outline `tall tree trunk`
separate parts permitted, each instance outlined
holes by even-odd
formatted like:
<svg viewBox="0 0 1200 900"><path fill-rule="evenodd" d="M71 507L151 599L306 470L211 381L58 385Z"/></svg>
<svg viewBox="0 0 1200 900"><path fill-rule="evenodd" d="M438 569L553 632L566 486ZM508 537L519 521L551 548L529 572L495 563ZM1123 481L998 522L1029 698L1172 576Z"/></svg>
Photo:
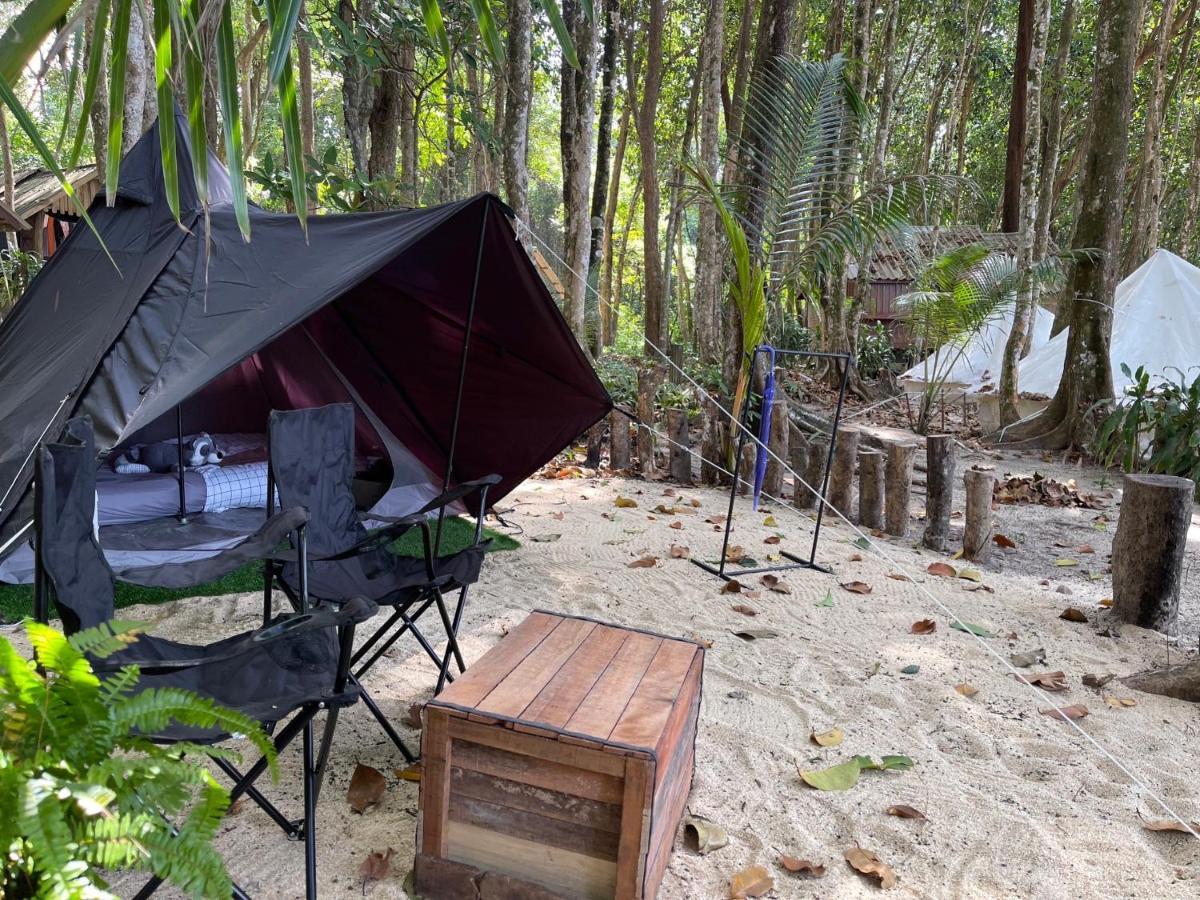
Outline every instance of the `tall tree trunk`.
<svg viewBox="0 0 1200 900"><path fill-rule="evenodd" d="M623 109L606 201L604 221L604 232L608 246L603 256L603 271L599 290L600 294L601 342L603 347L611 346L615 340L615 308L619 298L613 298L613 283L614 253L612 243L620 195L621 180L630 126L630 105L625 104Z"/></svg>
<svg viewBox="0 0 1200 900"><path fill-rule="evenodd" d="M563 60L561 70L561 99L560 144L562 158L564 221L564 257L568 268L563 274L565 291L563 311L568 324L581 344L587 346L585 315L587 280L591 234L589 190L594 144L595 86L597 63L597 24L585 14L581 0L564 0L562 7L565 22L572 35L579 64L578 71Z"/></svg>
<svg viewBox="0 0 1200 900"><path fill-rule="evenodd" d="M1000 421L1005 427L1020 418L1018 407L1018 364L1021 358L1037 298L1037 292L1031 272L1035 253L1037 206L1037 180L1040 158L1041 87L1049 19L1049 0L1035 0L1032 39L1026 76L1026 96L1022 102L1026 115L1027 132L1022 141L1024 152L1020 192L1021 208L1017 261L1018 284L1015 301L1012 326L1004 347L999 385Z"/></svg>
<svg viewBox="0 0 1200 900"><path fill-rule="evenodd" d="M629 201L628 215L623 228L619 249L616 256L616 268L610 291L612 300L608 307L608 311L611 318L607 331L615 342L619 323L618 318L623 292L626 258L631 230L637 213L642 191L640 172L635 180L634 188Z"/></svg>
<svg viewBox="0 0 1200 900"><path fill-rule="evenodd" d="M720 224L715 206L705 198L700 199L696 251L696 272L694 296L694 314L697 352L702 365L719 362L721 350L720 338L723 260ZM715 182L719 179L720 155L720 123L725 6L724 0L712 0L709 6L700 52L703 64L697 75L701 88L699 143L699 163Z"/></svg>
<svg viewBox="0 0 1200 900"><path fill-rule="evenodd" d="M342 58L343 77L342 90L344 127L349 145L354 172L360 179L369 179L369 156L370 122L373 105L373 90L370 73L353 52ZM347 31L353 34L361 30L361 23L369 13L369 0L359 0L357 8L353 0L338 0L337 14Z"/></svg>
<svg viewBox="0 0 1200 900"><path fill-rule="evenodd" d="M1123 265L1123 272L1127 273L1143 262L1157 246L1162 189L1162 129L1165 111L1167 66L1170 56L1170 38L1173 31L1175 0L1163 0L1160 19L1155 31L1155 49L1151 93L1145 105L1145 116L1138 179L1134 187L1132 225Z"/></svg>
<svg viewBox="0 0 1200 900"><path fill-rule="evenodd" d="M608 206L613 118L618 84L616 66L620 26L620 0L604 0L603 37L600 62L601 92L600 108L596 132L597 138L595 171L590 210L591 232L588 260L588 284L591 289L587 293L585 308L586 325L593 354L599 356L604 345L604 312L601 307L603 296L600 292L601 271L606 257L611 258L610 245L611 225L607 214ZM619 183L621 159L619 159L610 179ZM627 130L627 120L623 124L622 139ZM623 158L624 144L619 147L619 156Z"/></svg>
<svg viewBox="0 0 1200 900"><path fill-rule="evenodd" d="M414 207L420 204L420 178L418 148L417 92L415 62L415 49L412 42L405 40L399 46L399 62L401 86L400 109L400 155L401 165L400 178L403 194Z"/></svg>
<svg viewBox="0 0 1200 900"><path fill-rule="evenodd" d="M147 65L147 44L146 27L143 20L148 17L140 0L132 0L133 6L130 18L123 108L124 122L122 134L122 154L127 153L142 135L145 124L144 120L147 113L147 96L154 96L154 78L152 65Z"/></svg>
<svg viewBox="0 0 1200 900"><path fill-rule="evenodd" d="M1193 116L1192 127L1192 148L1191 157L1192 163L1189 168L1188 183L1185 205L1185 211L1180 230L1179 252L1182 257L1190 259L1200 243L1200 237L1197 233L1200 222L1200 166L1195 161L1200 159L1200 110Z"/></svg>
<svg viewBox="0 0 1200 900"><path fill-rule="evenodd" d="M403 93L400 73L397 68L389 63L377 72L378 83L374 86L374 95L368 122L370 145L367 167L367 175L370 180L395 178L400 120L400 113Z"/></svg>
<svg viewBox="0 0 1200 900"><path fill-rule="evenodd" d="M521 222L529 223L528 175L527 161L529 126L533 90L532 69L532 28L533 16L531 0L508 0L508 17L506 55L506 85L504 127L502 135L504 184L508 202Z"/></svg>
<svg viewBox="0 0 1200 900"><path fill-rule="evenodd" d="M0 164L3 170L3 183L5 203L13 208L15 204L15 181L13 161L7 123L8 109L5 107L0 109Z"/></svg>
<svg viewBox="0 0 1200 900"><path fill-rule="evenodd" d="M477 45L473 50L477 63L467 66L468 97L474 125L470 128L471 150L471 181L473 193L494 191L491 161L484 136L484 124L487 120L485 110L485 87L483 66L477 61L484 59Z"/></svg>
<svg viewBox="0 0 1200 900"><path fill-rule="evenodd" d="M736 163L736 148L740 141L742 124L744 117L748 89L751 58L751 37L754 25L754 14L758 6L755 0L742 0L740 27L734 53L733 87L725 109L726 116L727 154L731 163ZM725 79L722 78L721 88L725 91Z"/></svg>
<svg viewBox="0 0 1200 900"><path fill-rule="evenodd" d="M1076 7L1075 0L1064 0L1059 26L1053 67L1049 80L1051 91L1045 95L1046 123L1045 148L1041 163L1035 232L1034 260L1042 261L1047 257L1050 241L1050 230L1054 201L1054 187L1058 171L1061 146L1066 73L1074 30Z"/></svg>
<svg viewBox="0 0 1200 900"><path fill-rule="evenodd" d="M458 127L457 96L456 54L452 43L446 62L444 82L443 108L445 129L445 157L441 198L443 202L449 202L457 198L461 190L461 183L459 179L461 164L457 131Z"/></svg>
<svg viewBox="0 0 1200 900"><path fill-rule="evenodd" d="M1133 94L1134 62L1143 0L1100 0L1097 12L1097 51L1091 93L1091 127L1093 134L1104 138L1090 141L1080 184L1082 205L1073 246L1100 249L1099 257L1080 260L1073 275L1073 291L1078 298L1072 305L1064 372L1054 399L1039 416L1010 430L1006 439L1053 450L1083 443L1091 436L1090 412L1098 400L1113 397L1110 357L1113 297L1120 274L1120 242Z"/></svg>
<svg viewBox="0 0 1200 900"><path fill-rule="evenodd" d="M639 96L636 75L638 68L636 61L631 61L629 91L631 104L636 105L635 125L639 141L643 197L643 245L645 280L644 333L648 354L655 347L665 350L667 319L659 225L661 203L655 123L663 73L663 33L665 22L664 0L646 0L647 19L645 23L645 57Z"/></svg>
<svg viewBox="0 0 1200 900"><path fill-rule="evenodd" d="M108 78L100 77L96 81L95 96L90 115L92 132L93 153L97 168L102 179L106 170L108 87ZM86 5L85 24L86 34L90 36L94 30L96 9L95 5ZM90 39L84 42L84 69L90 66L95 49ZM108 71L108 46L107 41L104 48L104 58L100 64L100 70L103 74ZM6 195L11 199L13 195L10 190Z"/></svg>
<svg viewBox="0 0 1200 900"><path fill-rule="evenodd" d="M1018 30L1007 140L1004 190L1002 210L1001 231L1010 233L1019 231L1021 214L1021 198L1020 193L1025 155L1024 141L1028 131L1027 126L1028 110L1026 105L1028 97L1027 85L1034 34L1036 14L1036 0L1019 0L1018 17Z"/></svg>
<svg viewBox="0 0 1200 900"><path fill-rule="evenodd" d="M664 295L668 303L674 298L679 299L675 294L674 275L676 267L674 250L683 218L684 198L682 190L684 179L682 161L685 157L694 156L693 146L700 84L698 74L689 79L691 83L679 159L673 167L669 181L670 187L667 224L665 239L664 282ZM676 315L682 340L685 344L691 337L687 307L681 303L676 303ZM698 64L703 67L704 60L701 52Z"/></svg>

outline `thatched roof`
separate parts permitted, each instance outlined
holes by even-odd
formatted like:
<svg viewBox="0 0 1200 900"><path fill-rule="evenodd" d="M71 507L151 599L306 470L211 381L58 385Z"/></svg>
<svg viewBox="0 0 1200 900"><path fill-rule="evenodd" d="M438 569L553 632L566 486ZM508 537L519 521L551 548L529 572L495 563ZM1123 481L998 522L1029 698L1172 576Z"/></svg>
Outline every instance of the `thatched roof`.
<svg viewBox="0 0 1200 900"><path fill-rule="evenodd" d="M14 180L14 199L8 198L0 184L0 203L28 227L32 216L40 212L74 215L77 211L55 175L48 170L39 168L16 172ZM74 167L63 172L85 209L91 202L100 188L100 176L94 165ZM0 216L0 228L15 229L15 223L10 222L7 216Z"/></svg>
<svg viewBox="0 0 1200 900"><path fill-rule="evenodd" d="M941 227L914 226L897 235L884 235L876 244L868 272L869 282L912 282L918 277L924 262L954 249L981 243L996 252L1016 255L1018 240L1017 233L986 233L973 224Z"/></svg>

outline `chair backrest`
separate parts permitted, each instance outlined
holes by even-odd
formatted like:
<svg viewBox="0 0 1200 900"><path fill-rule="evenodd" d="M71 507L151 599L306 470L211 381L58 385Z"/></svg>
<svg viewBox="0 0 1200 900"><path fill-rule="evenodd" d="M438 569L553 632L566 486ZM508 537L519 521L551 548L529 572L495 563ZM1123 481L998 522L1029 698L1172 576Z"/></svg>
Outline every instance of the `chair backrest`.
<svg viewBox="0 0 1200 900"><path fill-rule="evenodd" d="M114 609L114 581L112 572L97 542L94 530L96 494L95 481L96 460L90 422L80 419L69 423L64 443L45 444L39 449L36 496L36 562L38 573L52 585L55 603L67 634L111 620Z"/></svg>
<svg viewBox="0 0 1200 900"><path fill-rule="evenodd" d="M316 408L270 412L268 440L270 467L282 508L305 507L309 516L306 530L308 549L315 555L324 556L342 553L366 537L366 531L359 519L352 489L354 474L354 407L347 402Z"/></svg>

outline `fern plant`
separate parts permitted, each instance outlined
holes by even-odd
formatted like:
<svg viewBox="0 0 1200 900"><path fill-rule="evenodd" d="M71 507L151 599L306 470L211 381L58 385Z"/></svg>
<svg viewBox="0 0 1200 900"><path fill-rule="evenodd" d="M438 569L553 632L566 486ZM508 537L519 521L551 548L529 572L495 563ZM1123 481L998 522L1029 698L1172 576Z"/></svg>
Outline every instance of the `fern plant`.
<svg viewBox="0 0 1200 900"><path fill-rule="evenodd" d="M167 687L138 690L138 667L125 665L101 681L88 658L108 658L137 639L136 624L114 622L67 637L49 626L29 621L24 626L36 658L28 661L5 638L0 638L0 763L0 897L112 898L101 870L141 870L154 873L195 897L229 897L232 888L223 860L210 844L228 807L229 794L196 759L234 755L228 750L188 743L158 746L145 737L172 723L245 735L268 759L275 775L274 749L257 722L188 691Z"/></svg>

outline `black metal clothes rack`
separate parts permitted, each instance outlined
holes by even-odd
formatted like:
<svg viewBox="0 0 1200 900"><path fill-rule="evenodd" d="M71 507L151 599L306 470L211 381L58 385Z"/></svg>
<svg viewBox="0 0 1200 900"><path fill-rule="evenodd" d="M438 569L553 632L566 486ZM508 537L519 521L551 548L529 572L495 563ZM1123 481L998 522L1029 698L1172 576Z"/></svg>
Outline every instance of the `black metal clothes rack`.
<svg viewBox="0 0 1200 900"><path fill-rule="evenodd" d="M790 562L767 566L729 569L727 560L735 503L742 480L740 476L740 462L743 450L748 440L750 411L752 397L748 396L741 413L737 445L719 562L717 566L695 557L692 562L709 573L727 581L736 577L804 568L829 573L830 569L817 563L816 557L838 427L841 419L852 361L852 354L817 351L775 349L759 345L751 355L750 366L751 384L760 358L770 354L841 361L841 375L831 434L819 492L813 538L807 559L783 550L779 554ZM769 410L762 409L759 415L769 415Z"/></svg>

